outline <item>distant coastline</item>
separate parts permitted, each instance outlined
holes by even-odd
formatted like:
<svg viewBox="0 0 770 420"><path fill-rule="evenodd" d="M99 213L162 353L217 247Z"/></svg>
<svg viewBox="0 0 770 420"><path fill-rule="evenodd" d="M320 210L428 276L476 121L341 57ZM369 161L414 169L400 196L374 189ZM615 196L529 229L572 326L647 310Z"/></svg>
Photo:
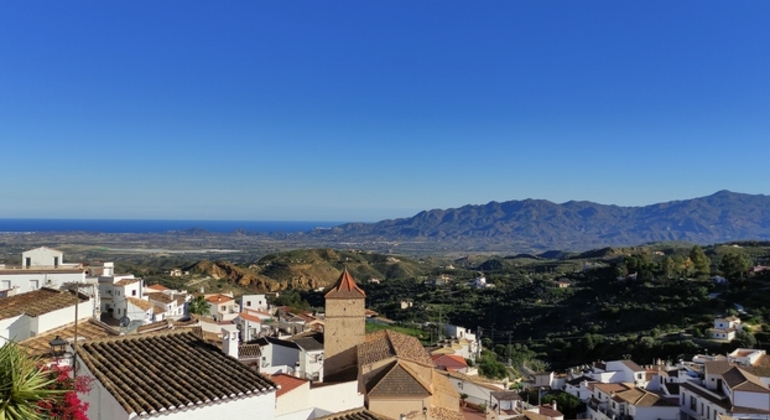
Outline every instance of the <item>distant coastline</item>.
<svg viewBox="0 0 770 420"><path fill-rule="evenodd" d="M266 233L279 232L290 233L310 231L316 228L328 228L341 225L346 222L294 221L240 221L218 220L153 220L131 219L21 219L5 218L0 220L0 233L69 232L120 233L159 233L197 229L218 233L227 233L239 230L258 233Z"/></svg>

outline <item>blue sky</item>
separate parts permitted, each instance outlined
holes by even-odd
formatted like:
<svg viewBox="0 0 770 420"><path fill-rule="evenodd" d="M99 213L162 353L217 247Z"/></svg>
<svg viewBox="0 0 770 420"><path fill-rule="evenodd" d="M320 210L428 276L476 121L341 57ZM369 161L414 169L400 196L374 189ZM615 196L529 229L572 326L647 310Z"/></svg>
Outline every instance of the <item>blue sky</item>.
<svg viewBox="0 0 770 420"><path fill-rule="evenodd" d="M421 210L530 198L562 202L575 199L634 206L708 195L722 189L755 194L770 194L770 27L770 2L647 1L643 2L592 1L411 2L333 1L228 2L168 1L92 2L25 1L0 3L0 204L0 217L113 218L369 221L410 216Z"/></svg>

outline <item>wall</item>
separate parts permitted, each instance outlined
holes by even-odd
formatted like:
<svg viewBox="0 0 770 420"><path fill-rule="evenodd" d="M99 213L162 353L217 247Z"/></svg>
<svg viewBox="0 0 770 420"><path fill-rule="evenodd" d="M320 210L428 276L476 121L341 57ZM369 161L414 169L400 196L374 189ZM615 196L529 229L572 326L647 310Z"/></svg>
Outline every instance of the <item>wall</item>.
<svg viewBox="0 0 770 420"><path fill-rule="evenodd" d="M191 409L183 410L175 410L170 412L158 413L154 415L140 417L145 418L171 420L210 420L225 417L229 419L239 420L244 419L275 420L275 406L276 402L275 391L272 391L266 394L250 395L240 399L229 399L221 400L214 404L208 404L201 406L196 406Z"/></svg>
<svg viewBox="0 0 770 420"><path fill-rule="evenodd" d="M448 377L449 380L452 384L459 394L467 394L468 396L466 402L477 405L483 403L488 404L491 400L491 393L504 390L502 386L498 388L491 385L485 386L466 380L454 377Z"/></svg>
<svg viewBox="0 0 770 420"><path fill-rule="evenodd" d="M741 407L748 407L763 410L770 410L770 394L766 393L755 392L735 391L733 394L733 405Z"/></svg>
<svg viewBox="0 0 770 420"><path fill-rule="evenodd" d="M386 398L369 399L368 403L368 407L370 411L395 419L399 418L401 414L405 414L413 412L422 412L423 407L430 407L430 397L422 399Z"/></svg>
<svg viewBox="0 0 770 420"><path fill-rule="evenodd" d="M79 358L78 363L78 375L92 378L92 388L88 393L80 395L82 401L88 403L88 409L86 413L89 420L121 420L128 419L129 416L119 403L102 385L88 368Z"/></svg>
<svg viewBox="0 0 770 420"><path fill-rule="evenodd" d="M66 283L76 283L85 281L85 273L80 271L74 273L70 271L60 272L56 270L40 270L30 269L28 273L4 273L0 269L0 280L6 280L10 281L11 288L15 288L18 293L26 293L35 290L30 287L30 280L38 280L38 288L46 287L57 288Z"/></svg>
<svg viewBox="0 0 770 420"><path fill-rule="evenodd" d="M634 415L633 413L634 420L679 420L680 406L668 406L670 407L661 406L659 407L634 407Z"/></svg>
<svg viewBox="0 0 770 420"><path fill-rule="evenodd" d="M75 305L72 306L44 314L34 318L31 324L31 331L37 335L75 322ZM82 322L94 316L95 305L93 300L89 300L78 304L78 319Z"/></svg>
<svg viewBox="0 0 770 420"><path fill-rule="evenodd" d="M360 407L364 405L364 396L357 391L358 385L357 381L345 382L312 387L310 391L310 405L319 409L328 412L334 413Z"/></svg>
<svg viewBox="0 0 770 420"><path fill-rule="evenodd" d="M310 402L310 382L305 382L304 384L276 398L276 408L275 410L276 418L280 418L283 420L294 420L292 419L304 420L308 418L307 415L312 412L313 408ZM306 417L300 417L303 413ZM288 415L293 412L295 415Z"/></svg>
<svg viewBox="0 0 770 420"><path fill-rule="evenodd" d="M22 265L26 267L26 258L31 258L31 266L54 266L54 258L58 256L58 263L60 266L63 262L63 253L46 248L36 248L38 249L29 250L22 253Z"/></svg>
<svg viewBox="0 0 770 420"><path fill-rule="evenodd" d="M292 368L296 366L296 362L299 361L299 349L281 346L279 345L271 344L272 350L272 358L268 360L272 366L282 365L286 365L292 367Z"/></svg>
<svg viewBox="0 0 770 420"><path fill-rule="evenodd" d="M19 341L28 338L29 325L30 319L25 315L20 315L0 320L0 346L10 340Z"/></svg>
<svg viewBox="0 0 770 420"><path fill-rule="evenodd" d="M325 308L326 314L324 344L324 372L327 376L352 366L356 365L357 355L355 349L357 345L363 343L365 335L365 320L364 297L350 299L326 299Z"/></svg>

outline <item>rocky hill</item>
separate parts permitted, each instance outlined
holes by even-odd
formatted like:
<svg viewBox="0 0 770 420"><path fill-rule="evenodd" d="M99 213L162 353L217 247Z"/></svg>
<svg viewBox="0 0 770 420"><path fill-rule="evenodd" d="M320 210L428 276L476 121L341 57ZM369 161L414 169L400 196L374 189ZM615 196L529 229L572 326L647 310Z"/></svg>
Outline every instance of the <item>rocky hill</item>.
<svg viewBox="0 0 770 420"><path fill-rule="evenodd" d="M202 260L185 269L197 275L203 275L256 290L275 291L290 289L306 290L311 289L326 288L335 282L344 268L348 269L355 278L363 282L373 279L416 277L426 275L433 266L402 257L397 257L360 251L341 251L329 249L311 249L307 250L297 250L270 254L251 264L238 265L225 261Z"/></svg>
<svg viewBox="0 0 770 420"><path fill-rule="evenodd" d="M664 241L683 241L702 244L754 239L759 240L770 239L770 196L744 194L722 191L707 197L662 203L641 207L622 207L575 200L558 205L549 201L529 199L520 201L493 202L483 205L468 205L453 209L423 211L410 218L387 220L374 223L353 223L310 233L313 237L329 241L366 243L407 241L433 243L439 249L530 251L539 252L550 249L581 251L610 246L625 246Z"/></svg>

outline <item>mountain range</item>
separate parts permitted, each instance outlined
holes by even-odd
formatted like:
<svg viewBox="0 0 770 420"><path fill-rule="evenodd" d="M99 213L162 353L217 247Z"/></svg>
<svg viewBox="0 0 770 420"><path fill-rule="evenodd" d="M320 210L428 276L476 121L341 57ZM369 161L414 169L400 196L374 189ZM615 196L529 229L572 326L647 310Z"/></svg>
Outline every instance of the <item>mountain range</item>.
<svg viewBox="0 0 770 420"><path fill-rule="evenodd" d="M770 196L720 191L710 196L638 207L627 207L599 204L586 201L571 201L559 204L544 200L531 199L464 206L459 208L423 211L411 217L370 223L351 223L328 229L318 229L307 234L313 238L330 242L359 244L392 243L394 247L409 244L418 248L422 244L436 250L499 251L523 252L556 249L580 251L608 246L629 246L652 242L677 241L705 244L743 240L770 240Z"/></svg>

